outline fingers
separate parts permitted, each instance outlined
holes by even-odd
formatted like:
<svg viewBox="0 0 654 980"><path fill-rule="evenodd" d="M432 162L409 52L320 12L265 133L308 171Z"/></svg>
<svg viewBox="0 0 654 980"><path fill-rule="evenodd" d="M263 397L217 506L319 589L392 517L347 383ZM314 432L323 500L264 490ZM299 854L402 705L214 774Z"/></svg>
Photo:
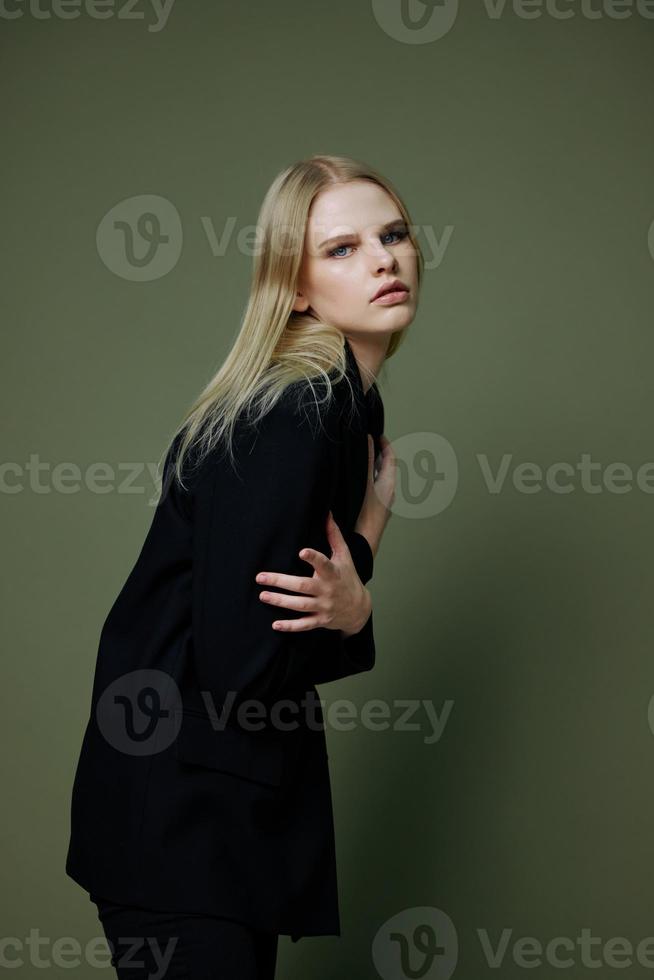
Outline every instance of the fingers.
<svg viewBox="0 0 654 980"><path fill-rule="evenodd" d="M310 577L293 575L284 573L261 572L256 575L256 583L270 586L274 586L309 595L319 595L321 590L320 577L328 577L336 572L333 563L323 553L310 549L304 549L300 552L300 556L315 568L319 575Z"/></svg>
<svg viewBox="0 0 654 980"><path fill-rule="evenodd" d="M332 550L332 556L339 553L341 549L347 548L347 544L337 523L334 518L331 509L328 513L326 524L328 542ZM324 572L329 571L323 565Z"/></svg>
<svg viewBox="0 0 654 980"><path fill-rule="evenodd" d="M281 573L263 572L256 576L257 583L282 588L307 595L315 595L319 594L318 580L314 577L309 578Z"/></svg>
<svg viewBox="0 0 654 980"><path fill-rule="evenodd" d="M259 593L259 599L269 605L274 605L303 612L319 613L320 609L317 598L304 596L292 596L281 593L265 592Z"/></svg>
<svg viewBox="0 0 654 980"><path fill-rule="evenodd" d="M268 604L304 612L314 612L314 616L291 620L278 620L272 623L272 628L294 632L310 630L321 626L330 621L324 615L325 609L318 603L324 586L318 575L311 578L280 573L262 572L255 577L258 583L274 586L301 593L298 597L281 593L263 591L259 595L259 600ZM334 564L324 555L313 549L304 549L299 553L301 557L323 573L330 571L335 574Z"/></svg>
<svg viewBox="0 0 654 980"><path fill-rule="evenodd" d="M298 553L301 558L312 566L319 575L329 575L329 573L334 571L332 562L326 555L314 549L308 548L304 548Z"/></svg>
<svg viewBox="0 0 654 980"><path fill-rule="evenodd" d="M319 612L318 599L311 595L293 596L282 593L276 593L263 591L259 595L259 599L267 604L304 612ZM283 631L295 632L313 629L323 625L323 618L319 615L291 620L276 620L271 624L273 629ZM298 583L308 583L310 587L314 580L301 578L296 576L268 573L262 573L257 579L264 577L273 584L278 584L282 587L293 588L297 591L303 588L297 589ZM297 583L284 586L283 580Z"/></svg>
<svg viewBox="0 0 654 980"><path fill-rule="evenodd" d="M289 589L293 592L305 592L310 595L315 595L320 591L318 581L315 576L310 577L303 575L287 575L283 572L259 572L255 580L261 585L277 585L283 589ZM312 548L303 548L299 556L310 565L321 575L327 575L335 570L329 558L320 551L316 551Z"/></svg>
<svg viewBox="0 0 654 980"><path fill-rule="evenodd" d="M316 617L306 617L293 620L278 620L272 623L272 627L278 631L296 632L307 631L319 627L324 624Z"/></svg>

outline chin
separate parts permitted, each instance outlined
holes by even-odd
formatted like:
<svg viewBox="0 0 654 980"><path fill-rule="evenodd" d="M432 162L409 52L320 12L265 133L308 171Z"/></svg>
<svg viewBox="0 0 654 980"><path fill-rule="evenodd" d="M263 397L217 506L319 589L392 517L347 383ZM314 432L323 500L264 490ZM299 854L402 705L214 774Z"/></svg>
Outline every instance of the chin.
<svg viewBox="0 0 654 980"><path fill-rule="evenodd" d="M387 320L393 324L393 329L398 329L411 323L415 316L416 311L413 305L398 304L397 306L387 307L384 311L387 315Z"/></svg>

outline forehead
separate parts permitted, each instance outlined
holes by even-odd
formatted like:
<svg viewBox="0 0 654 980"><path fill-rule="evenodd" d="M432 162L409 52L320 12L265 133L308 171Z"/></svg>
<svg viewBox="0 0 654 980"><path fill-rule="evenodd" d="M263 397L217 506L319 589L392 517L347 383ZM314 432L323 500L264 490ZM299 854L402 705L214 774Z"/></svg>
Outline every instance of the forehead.
<svg viewBox="0 0 654 980"><path fill-rule="evenodd" d="M403 217L396 203L384 188L369 180L354 180L343 184L332 185L320 191L313 200L309 213L307 227L307 235L314 246L326 237L341 234L362 234L384 224Z"/></svg>

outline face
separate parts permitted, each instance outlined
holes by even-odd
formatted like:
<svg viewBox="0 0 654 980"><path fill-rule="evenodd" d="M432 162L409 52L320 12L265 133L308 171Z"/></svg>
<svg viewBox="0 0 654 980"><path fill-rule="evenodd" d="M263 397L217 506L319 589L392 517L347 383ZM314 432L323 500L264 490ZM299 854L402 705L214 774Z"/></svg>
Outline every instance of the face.
<svg viewBox="0 0 654 980"><path fill-rule="evenodd" d="M387 335L407 327L414 318L417 305L417 254L408 236L408 229L395 202L383 188L371 181L359 179L326 188L315 197L310 209L294 307L296 311L313 313L318 319L330 323L347 335ZM395 279L400 280L407 290L390 294L379 302L373 299L379 288Z"/></svg>

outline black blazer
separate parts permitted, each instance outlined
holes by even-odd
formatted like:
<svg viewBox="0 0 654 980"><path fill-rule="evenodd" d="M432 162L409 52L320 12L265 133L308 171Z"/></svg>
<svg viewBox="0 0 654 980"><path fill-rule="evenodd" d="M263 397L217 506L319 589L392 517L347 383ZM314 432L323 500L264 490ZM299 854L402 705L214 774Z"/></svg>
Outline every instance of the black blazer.
<svg viewBox="0 0 654 980"><path fill-rule="evenodd" d="M332 804L325 734L315 685L372 669L375 659L372 612L362 631L347 639L326 627L292 634L272 629L272 621L303 615L259 600L261 590L280 591L254 581L262 569L312 576L312 567L297 554L305 546L330 554L325 527L329 508L346 539L363 583L373 576L373 555L365 538L353 530L365 493L367 477L367 432L373 433L377 454L384 423L382 399L375 384L364 394L356 359L346 339L347 379L334 385L335 398L318 421L313 394L306 384L292 386L254 430L238 421L235 441L236 473L220 448L209 454L187 480L188 491L169 481L169 452L163 474L163 491L142 549L101 630L88 720L74 780L66 873L94 896L147 908L225 916L296 939L303 935L340 935ZM236 713L249 697L258 700L245 716ZM225 705L232 705L224 726L217 717ZM281 727L270 713L278 706Z"/></svg>

